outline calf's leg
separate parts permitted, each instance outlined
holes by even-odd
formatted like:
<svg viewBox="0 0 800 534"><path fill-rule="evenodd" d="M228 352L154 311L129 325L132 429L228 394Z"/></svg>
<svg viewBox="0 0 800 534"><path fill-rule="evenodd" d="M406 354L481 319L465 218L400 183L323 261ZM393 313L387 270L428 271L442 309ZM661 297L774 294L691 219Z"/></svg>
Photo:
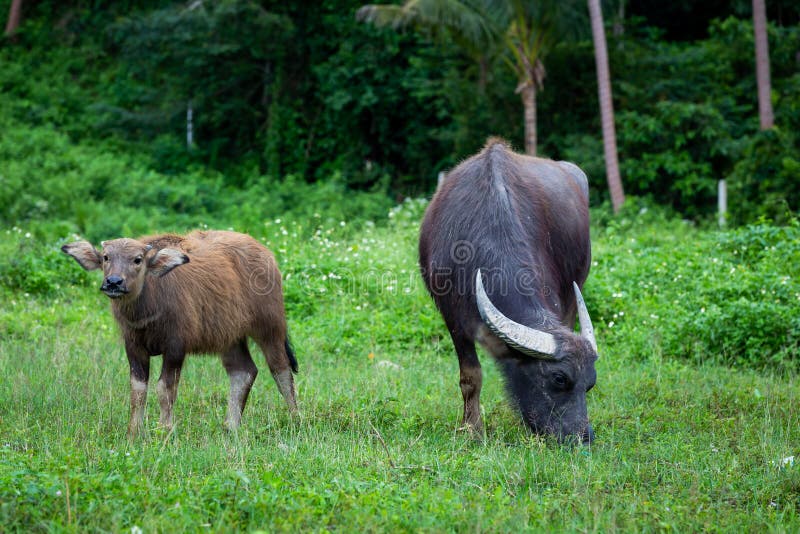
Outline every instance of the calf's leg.
<svg viewBox="0 0 800 534"><path fill-rule="evenodd" d="M272 375L277 385L291 412L297 412L296 394L293 377L292 363L287 353L286 335L273 335L266 339L262 338L257 338L256 340L265 356Z"/></svg>
<svg viewBox="0 0 800 534"><path fill-rule="evenodd" d="M230 379L230 389L226 421L226 427L230 430L235 430L240 424L242 414L244 409L252 386L256 378L258 371L249 352L246 339L242 339L224 352L222 356L222 362Z"/></svg>
<svg viewBox="0 0 800 534"><path fill-rule="evenodd" d="M160 407L160 425L167 430L171 430L173 426L173 406L176 398L178 385L185 354L181 351L165 352L163 356L163 361L161 373L157 385L157 390Z"/></svg>
<svg viewBox="0 0 800 534"><path fill-rule="evenodd" d="M150 367L149 357L143 352L132 346L126 345L126 351L130 367L130 413L128 429L128 439L135 439L142 429L145 410Z"/></svg>

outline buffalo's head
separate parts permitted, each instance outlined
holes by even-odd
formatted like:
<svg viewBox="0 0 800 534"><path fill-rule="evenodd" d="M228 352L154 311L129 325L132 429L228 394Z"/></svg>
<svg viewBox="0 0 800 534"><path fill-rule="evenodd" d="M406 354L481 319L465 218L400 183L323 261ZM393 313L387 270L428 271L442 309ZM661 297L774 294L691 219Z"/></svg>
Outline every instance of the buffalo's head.
<svg viewBox="0 0 800 534"><path fill-rule="evenodd" d="M484 289L480 271L476 275L476 303L482 319L490 331L506 344L506 349L499 359L510 393L517 405L526 424L536 433L553 435L563 441L576 439L583 443L590 443L594 437L587 411L586 394L596 383L595 362L597 358L597 347L589 314L577 284L573 284L576 298L581 334L576 334L563 328L558 329L553 333L535 329L518 323L507 317L494 306Z"/></svg>
<svg viewBox="0 0 800 534"><path fill-rule="evenodd" d="M63 245L61 251L73 257L85 270L103 269L104 277L100 290L112 299L129 298L137 299L144 285L146 275L163 276L176 267L188 262L189 258L182 252L174 249L164 248L156 251L149 245L133 239L122 238L103 242L101 252L84 240Z"/></svg>

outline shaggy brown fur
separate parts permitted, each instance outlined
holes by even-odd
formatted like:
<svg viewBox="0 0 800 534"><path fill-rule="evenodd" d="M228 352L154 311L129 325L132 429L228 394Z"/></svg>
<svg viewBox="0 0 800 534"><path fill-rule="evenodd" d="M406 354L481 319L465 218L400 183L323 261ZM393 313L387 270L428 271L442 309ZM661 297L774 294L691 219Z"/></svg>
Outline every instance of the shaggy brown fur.
<svg viewBox="0 0 800 534"><path fill-rule="evenodd" d="M297 371L297 364L288 341L280 273L272 253L252 237L238 233L221 231L196 231L184 236L168 234L103 242L101 252L85 241L67 244L61 249L88 270L103 268L104 280L101 290L111 297L112 313L120 326L131 369L131 417L128 430L131 438L138 433L142 424L151 356L163 355L162 371L157 388L161 407L161 425L172 427L172 410L184 356L190 353L220 353L230 380L230 396L226 423L231 430L237 427L257 370L247 348L247 337L254 339L264 353L273 376L290 409L297 410L292 371Z"/></svg>

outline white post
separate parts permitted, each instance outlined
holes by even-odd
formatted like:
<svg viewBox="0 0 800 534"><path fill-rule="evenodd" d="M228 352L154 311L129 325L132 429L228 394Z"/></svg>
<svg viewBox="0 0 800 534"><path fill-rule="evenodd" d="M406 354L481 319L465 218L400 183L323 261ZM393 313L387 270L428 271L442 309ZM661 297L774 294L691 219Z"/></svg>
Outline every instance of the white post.
<svg viewBox="0 0 800 534"><path fill-rule="evenodd" d="M187 148L192 148L194 143L193 138L193 111L191 101L189 101L187 105L186 120L186 136Z"/></svg>
<svg viewBox="0 0 800 534"><path fill-rule="evenodd" d="M437 183L437 187L441 185L445 178L445 172L441 171L438 174Z"/></svg>
<svg viewBox="0 0 800 534"><path fill-rule="evenodd" d="M718 221L720 228L725 227L726 223L727 211L727 194L726 181L723 179L718 181Z"/></svg>

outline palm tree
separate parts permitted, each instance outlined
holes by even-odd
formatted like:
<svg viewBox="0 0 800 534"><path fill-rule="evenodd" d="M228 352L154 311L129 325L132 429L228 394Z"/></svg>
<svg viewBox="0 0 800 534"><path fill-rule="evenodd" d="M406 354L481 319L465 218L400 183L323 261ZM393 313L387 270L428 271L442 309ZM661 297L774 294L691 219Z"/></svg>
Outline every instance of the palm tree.
<svg viewBox="0 0 800 534"><path fill-rule="evenodd" d="M565 0L548 0L535 2L516 0L407 0L401 5L365 5L358 10L357 18L380 26L403 27L413 24L434 32L445 31L461 48L481 65L483 71L488 60L501 56L517 77L518 81L516 91L521 97L524 109L525 140L526 154L535 155L537 150L536 101L537 92L542 89L545 72L543 60L549 51L564 33L565 27L562 22L568 19L565 14L573 8L572 2Z"/></svg>
<svg viewBox="0 0 800 534"><path fill-rule="evenodd" d="M755 44L756 69L758 92L760 126L762 130L771 129L774 125L774 119L771 101L771 89L769 55L766 22L765 0L752 0Z"/></svg>
<svg viewBox="0 0 800 534"><path fill-rule="evenodd" d="M20 24L22 8L22 0L12 0L9 10L9 15L7 20L7 24L5 28L5 36L13 36Z"/></svg>
<svg viewBox="0 0 800 534"><path fill-rule="evenodd" d="M607 179L614 212L617 213L624 201L624 194L619 172L614 117L606 41L600 0L588 0L588 4L591 21L594 45L598 83L598 93L600 105Z"/></svg>

